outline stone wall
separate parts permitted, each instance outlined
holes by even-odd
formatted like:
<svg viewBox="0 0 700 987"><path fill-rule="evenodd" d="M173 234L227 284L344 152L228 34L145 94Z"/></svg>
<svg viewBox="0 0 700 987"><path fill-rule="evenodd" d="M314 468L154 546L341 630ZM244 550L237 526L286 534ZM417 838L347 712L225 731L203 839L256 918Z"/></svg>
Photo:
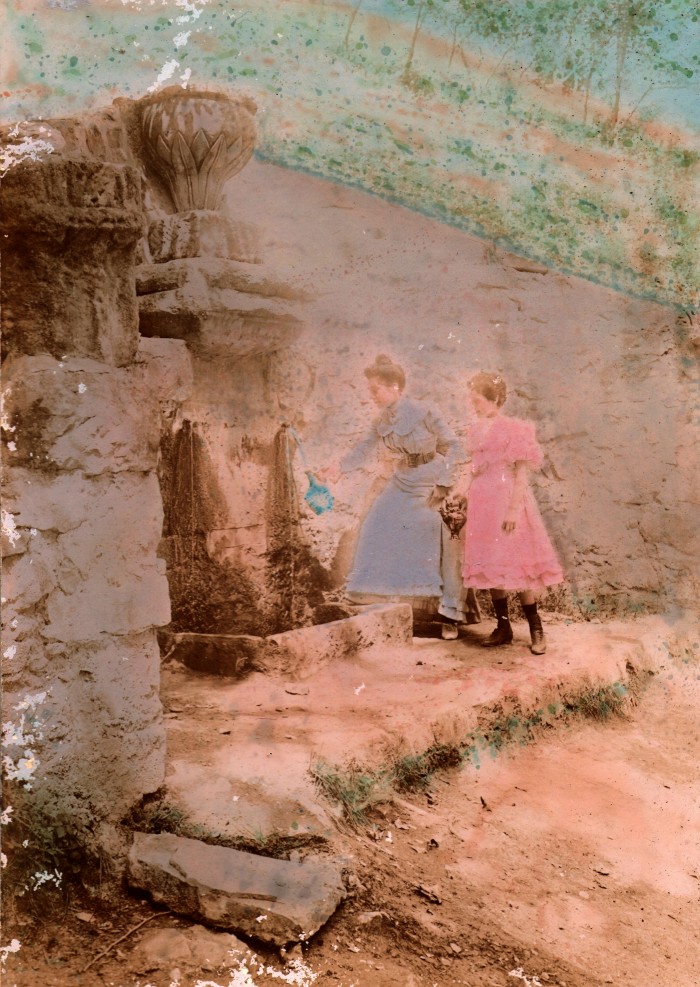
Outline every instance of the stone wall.
<svg viewBox="0 0 700 987"><path fill-rule="evenodd" d="M265 254L271 264L286 266L287 278L314 291L304 313L308 328L301 342L278 359L288 378L284 414L296 420L312 465L320 466L339 457L363 432L375 412L367 399L362 371L382 351L403 363L408 375L408 394L435 399L459 432L468 419L465 381L479 368L501 371L511 388L505 412L534 419L545 453L545 466L533 481L544 516L564 562L569 584L563 605L584 616L697 607L700 497L698 395L700 342L697 322L685 320L674 310L534 265L473 237L359 192L254 160L229 188L227 210L244 221L265 215ZM348 570L359 519L374 495L386 465L380 461L337 484L335 511L318 517L308 512L303 523L321 561L341 579ZM303 486L303 471L297 458L298 482ZM271 415L280 413L273 399L269 401Z"/></svg>

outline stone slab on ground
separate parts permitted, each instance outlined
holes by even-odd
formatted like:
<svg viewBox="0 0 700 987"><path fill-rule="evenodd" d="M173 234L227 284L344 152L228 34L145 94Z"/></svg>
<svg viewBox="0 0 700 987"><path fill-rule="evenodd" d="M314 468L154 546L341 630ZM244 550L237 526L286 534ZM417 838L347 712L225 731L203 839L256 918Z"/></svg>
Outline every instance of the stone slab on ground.
<svg viewBox="0 0 700 987"><path fill-rule="evenodd" d="M328 858L307 857L303 860L280 860L254 855L169 834L136 834L129 856L128 873L131 886L149 892L155 900L164 903L175 912L279 946L305 940L325 923L345 897L341 863Z"/></svg>
<svg viewBox="0 0 700 987"><path fill-rule="evenodd" d="M485 650L479 643L491 631L490 621L461 631L460 640L414 639L412 644L374 646L321 668L303 682L257 673L240 682L215 681L174 665L164 667L162 681L168 734L167 801L203 828L231 836L275 833L283 836L332 837L339 809L317 792L308 770L317 759L344 766L351 758L363 765L376 766L386 757L385 749L400 740L419 752L434 742L436 729L443 737L466 734L513 697L525 712L549 701L557 702L589 684L624 682L630 678L628 668L661 669L676 641L698 640L698 631L690 623L660 616L608 622L574 622L544 614L549 651L541 657L529 653L527 624L514 621L515 642L506 648Z"/></svg>

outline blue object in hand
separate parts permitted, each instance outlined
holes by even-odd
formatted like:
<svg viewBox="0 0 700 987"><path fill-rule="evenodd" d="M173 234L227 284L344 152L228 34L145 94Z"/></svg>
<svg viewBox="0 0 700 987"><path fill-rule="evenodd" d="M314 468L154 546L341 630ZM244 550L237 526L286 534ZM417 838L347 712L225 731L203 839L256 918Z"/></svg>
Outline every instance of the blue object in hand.
<svg viewBox="0 0 700 987"><path fill-rule="evenodd" d="M317 482L311 470L305 472L309 482L309 486L304 499L315 514L320 515L333 509L334 501L333 495L327 487Z"/></svg>

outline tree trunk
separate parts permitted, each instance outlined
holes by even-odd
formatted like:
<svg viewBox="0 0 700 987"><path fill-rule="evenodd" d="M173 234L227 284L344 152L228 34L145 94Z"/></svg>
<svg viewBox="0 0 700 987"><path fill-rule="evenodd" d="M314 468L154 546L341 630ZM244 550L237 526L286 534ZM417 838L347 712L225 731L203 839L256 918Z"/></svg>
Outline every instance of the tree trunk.
<svg viewBox="0 0 700 987"><path fill-rule="evenodd" d="M615 92L610 122L613 127L618 125L624 69L629 46L631 29L629 4L629 0L620 0L617 6L619 16L617 29L615 83Z"/></svg>
<svg viewBox="0 0 700 987"><path fill-rule="evenodd" d="M589 98L592 79L594 72L594 67L591 66L585 80L585 97L584 101L583 124L587 122Z"/></svg>
<svg viewBox="0 0 700 987"><path fill-rule="evenodd" d="M452 64L458 45L458 24L455 24L453 28L452 37L452 45L448 63L448 68L450 68Z"/></svg>
<svg viewBox="0 0 700 987"><path fill-rule="evenodd" d="M349 19L347 28L343 42L343 46L347 49L348 47L350 35L354 22L361 7L363 0L357 0Z"/></svg>
<svg viewBox="0 0 700 987"><path fill-rule="evenodd" d="M416 21L410 48L403 72L403 77L406 81L409 76L415 51L415 48L422 24L425 18L426 10L426 5L425 0L419 4Z"/></svg>

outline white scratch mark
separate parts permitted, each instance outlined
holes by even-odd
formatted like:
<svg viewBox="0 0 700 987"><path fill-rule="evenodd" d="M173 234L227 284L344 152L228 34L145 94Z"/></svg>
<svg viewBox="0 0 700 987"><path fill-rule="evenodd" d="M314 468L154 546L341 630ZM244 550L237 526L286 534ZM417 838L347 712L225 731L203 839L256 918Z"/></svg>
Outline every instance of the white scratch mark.
<svg viewBox="0 0 700 987"><path fill-rule="evenodd" d="M0 175L4 175L12 168L26 160L39 161L46 155L53 153L55 149L53 144L48 141L29 136L22 139L19 144L5 146L0 152Z"/></svg>
<svg viewBox="0 0 700 987"><path fill-rule="evenodd" d="M78 386L78 392L82 394L86 392L87 390L87 386L82 382L80 382Z"/></svg>
<svg viewBox="0 0 700 987"><path fill-rule="evenodd" d="M525 974L522 968L518 968L509 972L509 977L513 977L521 980L525 983L526 987L542 987L542 983L537 976L530 977Z"/></svg>
<svg viewBox="0 0 700 987"><path fill-rule="evenodd" d="M1 516L1 526L2 534L6 536L11 545L13 546L20 540L20 534L17 530L14 516L6 511L2 511Z"/></svg>
<svg viewBox="0 0 700 987"><path fill-rule="evenodd" d="M176 69L180 68L180 63L175 59L171 59L170 61L166 62L160 71L154 84L148 88L148 92L153 92L159 88L163 83L172 77Z"/></svg>
<svg viewBox="0 0 700 987"><path fill-rule="evenodd" d="M176 6L183 8L186 12L185 15L176 18L176 23L181 24L197 20L201 15L203 7L206 6L209 0L199 0L200 6L197 6L197 0L176 0Z"/></svg>
<svg viewBox="0 0 700 987"><path fill-rule="evenodd" d="M354 689L354 691L355 695L359 695L366 687L364 681L363 683Z"/></svg>
<svg viewBox="0 0 700 987"><path fill-rule="evenodd" d="M191 34L191 31L182 31L174 37L173 42L176 49L182 47L186 45Z"/></svg>
<svg viewBox="0 0 700 987"><path fill-rule="evenodd" d="M9 944L4 946L0 946L0 966L4 966L6 959L9 954L18 952L21 947L19 940L13 938Z"/></svg>
<svg viewBox="0 0 700 987"><path fill-rule="evenodd" d="M13 644L8 647L4 652L2 656L9 660L13 660L17 652L17 646Z"/></svg>

